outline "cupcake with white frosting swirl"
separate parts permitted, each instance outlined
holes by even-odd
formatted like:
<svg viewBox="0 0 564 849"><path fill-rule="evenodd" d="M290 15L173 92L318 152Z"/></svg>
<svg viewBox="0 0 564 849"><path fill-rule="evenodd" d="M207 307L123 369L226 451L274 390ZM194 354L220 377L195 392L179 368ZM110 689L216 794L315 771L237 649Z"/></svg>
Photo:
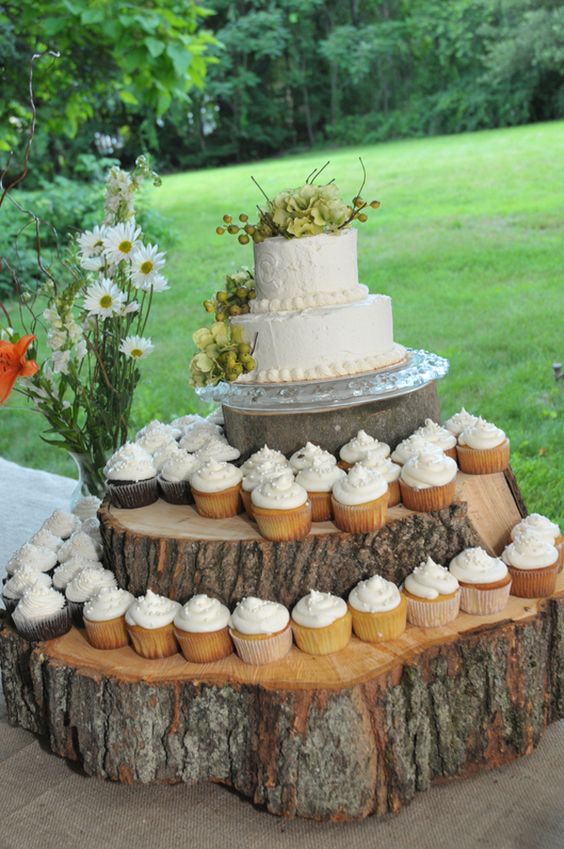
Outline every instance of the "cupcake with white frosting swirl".
<svg viewBox="0 0 564 849"><path fill-rule="evenodd" d="M223 435L223 431L221 427L208 421L194 423L185 428L179 443L180 447L192 453L202 449L206 444L212 440L219 440L227 444L227 440Z"/></svg>
<svg viewBox="0 0 564 849"><path fill-rule="evenodd" d="M265 444L262 448L255 452L241 465L241 469L245 477L255 472L263 466L268 466L277 465L287 467L289 463L284 454L280 451L270 448Z"/></svg>
<svg viewBox="0 0 564 849"><path fill-rule="evenodd" d="M61 636L69 631L71 626L70 612L64 595L51 587L37 581L24 592L12 614L14 624L19 634L29 641L38 641L49 640Z"/></svg>
<svg viewBox="0 0 564 849"><path fill-rule="evenodd" d="M61 546L57 553L58 563L63 563L72 558L77 558L91 560L97 560L102 550L100 545L93 539L91 535L81 531L77 531Z"/></svg>
<svg viewBox="0 0 564 849"><path fill-rule="evenodd" d="M190 476L198 469L201 464L195 456L183 449L177 449L176 453L165 460L158 478L159 490L164 500L172 504L189 504L194 502L190 485Z"/></svg>
<svg viewBox="0 0 564 849"><path fill-rule="evenodd" d="M420 627L436 627L444 625L455 619L459 612L460 606L460 589L458 580L447 568L439 565L430 557L415 568L411 574L406 577L402 589L407 601L407 621Z"/></svg>
<svg viewBox="0 0 564 849"><path fill-rule="evenodd" d="M79 499L72 509L72 513L75 515L83 522L88 519L95 518L97 517L97 512L101 505L101 501L97 496L89 495Z"/></svg>
<svg viewBox="0 0 564 849"><path fill-rule="evenodd" d="M283 463L276 462L276 459L251 467L245 473L243 465L241 468L243 475L241 495L246 512L249 517L254 520L254 513L252 503L251 491L267 480L278 476L287 470L291 468L285 458ZM272 452L274 454L279 452Z"/></svg>
<svg viewBox="0 0 564 849"><path fill-rule="evenodd" d="M456 460L456 449L457 439L449 430L427 417L424 425L415 430L412 435L420 437L436 446L453 459Z"/></svg>
<svg viewBox="0 0 564 849"><path fill-rule="evenodd" d="M164 465L169 459L177 457L183 452L176 441L173 440L166 443L159 447L152 455L152 459L157 473L161 472Z"/></svg>
<svg viewBox="0 0 564 849"><path fill-rule="evenodd" d="M426 439L421 436L416 434L412 434L397 445L391 455L392 462L402 465L409 459L422 451L435 446Z"/></svg>
<svg viewBox="0 0 564 849"><path fill-rule="evenodd" d="M178 647L174 633L173 621L180 607L179 603L157 594L148 589L145 595L139 597L132 602L126 610L125 617L126 626L134 649L138 654L147 659L155 659L167 657L177 653Z"/></svg>
<svg viewBox="0 0 564 849"><path fill-rule="evenodd" d="M194 455L201 464L211 459L228 462L237 460L240 456L240 451L235 447L231 445L222 437L212 437L204 446L196 451Z"/></svg>
<svg viewBox="0 0 564 849"><path fill-rule="evenodd" d="M511 540L523 532L532 533L557 548L559 552L559 570L562 570L564 563L564 538L557 523L542 515L537 513L532 513L521 520L518 524L514 526L511 532Z"/></svg>
<svg viewBox="0 0 564 849"><path fill-rule="evenodd" d="M356 463L345 476L334 483L332 490L332 505L335 523L340 530L352 533L369 533L378 530L385 524L387 516L387 508L389 495L387 482L383 476L373 469L366 467L360 463Z"/></svg>
<svg viewBox="0 0 564 849"><path fill-rule="evenodd" d="M554 593L560 565L559 549L539 536L525 529L515 535L514 539L504 550L502 558L507 566L512 578L512 594L519 597L530 598L548 597Z"/></svg>
<svg viewBox="0 0 564 849"><path fill-rule="evenodd" d="M348 604L352 617L352 624L355 635L360 639L367 642L379 642L398 638L406 630L407 603L406 599L395 584L378 575L374 575L370 578L359 582L351 591L348 598Z"/></svg>
<svg viewBox="0 0 564 849"><path fill-rule="evenodd" d="M312 589L307 595L301 598L293 608L291 616L291 624L295 642L302 651L314 655L326 655L342 650L349 643L352 632L352 617L343 599L331 593L317 591Z"/></svg>
<svg viewBox="0 0 564 849"><path fill-rule="evenodd" d="M100 561L94 560L90 560L78 557L71 557L63 563L56 567L53 574L53 586L60 591L64 591L68 585L82 569L87 568L102 570L104 569L103 565Z"/></svg>
<svg viewBox="0 0 564 849"><path fill-rule="evenodd" d="M183 432L188 427L194 424L202 424L206 422L206 419L202 416L198 414L187 414L176 418L169 423L171 427L179 429Z"/></svg>
<svg viewBox="0 0 564 849"><path fill-rule="evenodd" d="M6 571L8 575L13 574L17 568L23 565L28 565L40 572L50 572L56 565L58 561L58 554L48 548L30 543L26 543L11 556L6 566Z"/></svg>
<svg viewBox="0 0 564 849"><path fill-rule="evenodd" d="M455 482L457 470L457 464L452 458L444 454L439 447L430 446L408 459L403 466L400 477L400 486L402 502L406 508L414 511L425 512L439 510L450 505L455 497Z"/></svg>
<svg viewBox="0 0 564 849"><path fill-rule="evenodd" d="M460 608L469 614L480 615L487 615L497 613L504 609L508 602L512 581L506 565L501 559L488 555L486 551L478 546L463 550L450 561L449 570L458 580L461 590Z"/></svg>
<svg viewBox="0 0 564 849"><path fill-rule="evenodd" d="M189 478L192 494L197 512L206 518L219 519L232 517L243 511L241 489L242 473L239 468L227 462L210 459L201 465Z"/></svg>
<svg viewBox="0 0 564 849"><path fill-rule="evenodd" d="M83 624L83 610L85 603L103 587L116 587L117 583L114 575L110 570L100 569L96 566L92 568L87 566L78 571L66 587L65 594L69 607L73 624L81 628Z"/></svg>
<svg viewBox="0 0 564 849"><path fill-rule="evenodd" d="M238 655L243 662L253 665L263 665L284 658L292 647L292 633L289 612L282 604L250 596L243 598L236 606L229 620L229 631Z"/></svg>
<svg viewBox="0 0 564 849"><path fill-rule="evenodd" d="M67 539L76 531L80 529L81 520L75 515L62 510L55 510L48 519L45 520L41 528L50 532L63 540Z"/></svg>
<svg viewBox="0 0 564 849"><path fill-rule="evenodd" d="M112 504L116 507L124 509L134 509L154 503L158 498L157 471L150 453L137 443L126 443L114 453L104 468L106 479L106 489Z"/></svg>
<svg viewBox="0 0 564 849"><path fill-rule="evenodd" d="M43 527L30 538L29 543L35 545L47 548L56 553L59 550L63 543L63 539L55 535L46 528Z"/></svg>
<svg viewBox="0 0 564 849"><path fill-rule="evenodd" d="M230 615L229 609L217 599L204 594L196 594L177 611L174 620L174 632L182 653L187 661L195 663L205 663L214 662L230 655L233 651L233 645L229 632L228 626Z"/></svg>
<svg viewBox="0 0 564 849"><path fill-rule="evenodd" d="M392 461L390 457L382 457L381 453L377 452L374 453L369 451L362 460L362 465L375 471L384 477L387 482L389 496L388 507L393 507L400 503L401 497L399 481L402 466Z"/></svg>
<svg viewBox="0 0 564 849"><path fill-rule="evenodd" d="M387 458L390 454L390 446L387 444L376 439L361 429L357 434L341 447L339 454L340 459L339 464L343 469L348 469L358 462L362 462L367 454L379 455L383 459Z"/></svg>
<svg viewBox="0 0 564 849"><path fill-rule="evenodd" d="M38 571L29 565L24 565L17 568L13 575L5 581L2 591L2 597L7 611L11 613L26 590L38 582L49 588L52 582L51 578L47 573Z"/></svg>
<svg viewBox="0 0 564 849"><path fill-rule="evenodd" d="M291 467L296 473L312 465L314 461L325 460L336 464L337 460L330 452L326 451L319 446L308 441L305 446L299 449L291 455L289 462Z"/></svg>
<svg viewBox="0 0 564 849"><path fill-rule="evenodd" d="M252 510L260 532L265 538L276 541L303 539L307 536L311 529L311 504L308 498L308 494L304 487L295 482L292 470L287 468L275 477L269 477L251 491Z"/></svg>
<svg viewBox="0 0 564 849"><path fill-rule="evenodd" d="M93 647L103 650L110 650L128 646L129 638L125 622L125 614L130 605L134 602L134 596L124 589L109 585L101 587L84 605L83 616L87 639Z"/></svg>
<svg viewBox="0 0 564 849"><path fill-rule="evenodd" d="M157 420L154 420L145 426L136 434L135 443L145 449L149 454L153 454L159 449L167 444L178 440L182 435L182 430L173 426L165 424Z"/></svg>
<svg viewBox="0 0 564 849"><path fill-rule="evenodd" d="M345 477L345 471L333 462L322 458L313 461L312 465L301 470L296 477L296 482L306 489L311 504L312 514L312 521L317 522L328 521L333 518L333 512L331 496L333 485L339 480Z"/></svg>
<svg viewBox="0 0 564 849"><path fill-rule="evenodd" d="M457 438L466 428L467 428L473 425L477 420L477 416L467 411L462 407L460 411L456 413L444 422L444 427Z"/></svg>
<svg viewBox="0 0 564 849"><path fill-rule="evenodd" d="M490 474L504 471L509 466L510 446L509 440L504 432L494 424L478 416L476 422L464 429L458 437L457 454L458 463L462 472L469 474Z"/></svg>

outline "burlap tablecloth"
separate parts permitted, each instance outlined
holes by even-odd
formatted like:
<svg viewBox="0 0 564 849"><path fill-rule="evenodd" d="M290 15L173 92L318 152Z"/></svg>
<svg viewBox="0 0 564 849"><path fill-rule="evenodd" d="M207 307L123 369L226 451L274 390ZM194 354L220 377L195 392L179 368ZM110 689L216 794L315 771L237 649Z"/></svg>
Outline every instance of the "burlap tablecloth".
<svg viewBox="0 0 564 849"><path fill-rule="evenodd" d="M0 849L176 849L287 849L369 849L528 849L561 849L564 845L564 722L551 725L534 754L505 767L465 780L450 782L418 795L411 805L396 817L384 820L368 819L361 823L335 824L280 820L258 809L226 788L208 784L193 786L124 786L88 777L50 753L32 734L8 725L2 703L0 707ZM0 459L0 573L10 554L34 532L54 508L66 507L75 482L58 476L24 468Z"/></svg>

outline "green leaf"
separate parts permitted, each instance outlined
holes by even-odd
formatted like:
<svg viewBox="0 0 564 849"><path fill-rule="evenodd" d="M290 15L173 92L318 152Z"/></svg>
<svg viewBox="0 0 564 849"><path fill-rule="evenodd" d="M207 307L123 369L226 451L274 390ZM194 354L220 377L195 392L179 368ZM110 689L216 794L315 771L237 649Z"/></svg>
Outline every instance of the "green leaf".
<svg viewBox="0 0 564 849"><path fill-rule="evenodd" d="M166 50L167 54L172 61L177 76L184 77L191 60L191 55L188 47L177 43L172 43L167 46Z"/></svg>
<svg viewBox="0 0 564 849"><path fill-rule="evenodd" d="M130 105L138 105L139 101L138 100L133 93L127 90L120 90L118 94L120 98L125 104Z"/></svg>
<svg viewBox="0 0 564 849"><path fill-rule="evenodd" d="M149 36L144 39L144 44L146 45L149 52L153 58L156 58L162 54L165 48L164 43L153 37Z"/></svg>

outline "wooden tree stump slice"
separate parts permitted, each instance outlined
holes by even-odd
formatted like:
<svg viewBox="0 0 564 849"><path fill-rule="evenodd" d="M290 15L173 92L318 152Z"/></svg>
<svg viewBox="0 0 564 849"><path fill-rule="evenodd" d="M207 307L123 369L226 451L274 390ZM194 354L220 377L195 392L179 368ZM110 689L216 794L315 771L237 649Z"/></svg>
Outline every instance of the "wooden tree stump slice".
<svg viewBox="0 0 564 849"><path fill-rule="evenodd" d="M192 506L170 505L160 500L152 505L134 510L120 510L105 504L100 511L106 566L114 571L119 584L138 596L148 588L183 602L198 592L206 592L231 605L247 594L273 599L290 606L312 588L344 595L360 580L377 573L399 584L420 560L430 556L444 565L465 547L481 545L498 554L508 540L510 530L522 516L505 474L474 476L459 473L457 477L457 501L448 508L434 513L414 513L401 506L390 509L386 527L373 534L349 534L340 532L332 522L315 523L309 536L304 541L272 542L261 537L255 524L243 515L221 521L201 518Z"/></svg>
<svg viewBox="0 0 564 849"><path fill-rule="evenodd" d="M128 648L105 652L94 650L77 628L55 641L30 645L5 624L0 633L0 655L9 720L44 736L54 753L81 764L87 774L124 782L194 782L204 780L225 783L276 815L343 820L396 812L433 781L462 776L500 765L533 750L547 724L564 714L564 575L560 575L555 597L545 600L510 599L507 609L495 616L475 617L463 614L444 628L421 629L410 626L401 638L373 647L354 638L346 649L329 657L310 657L293 647L288 658L266 667L248 667L235 656L203 666L186 663L180 655L160 661L145 661Z"/></svg>

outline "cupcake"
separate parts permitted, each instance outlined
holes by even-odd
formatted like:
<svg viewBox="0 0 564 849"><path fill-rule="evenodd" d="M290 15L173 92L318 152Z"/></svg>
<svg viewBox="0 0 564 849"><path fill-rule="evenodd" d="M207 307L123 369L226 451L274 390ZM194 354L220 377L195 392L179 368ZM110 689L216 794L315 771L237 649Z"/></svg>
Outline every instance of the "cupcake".
<svg viewBox="0 0 564 849"><path fill-rule="evenodd" d="M237 604L229 620L229 632L238 655L243 662L253 665L263 665L281 659L287 655L292 645L292 634L289 613L286 607L276 602L263 600L255 597L245 597Z"/></svg>
<svg viewBox="0 0 564 849"><path fill-rule="evenodd" d="M180 607L179 603L157 594L148 589L145 595L138 598L128 607L125 616L126 626L135 651L144 658L153 659L168 657L177 653L178 648L174 632L173 621Z"/></svg>
<svg viewBox="0 0 564 849"><path fill-rule="evenodd" d="M466 428L467 428L475 424L478 417L466 411L463 406L460 411L452 416L444 422L444 427L457 438Z"/></svg>
<svg viewBox="0 0 564 849"><path fill-rule="evenodd" d="M551 596L555 589L557 576L559 571L559 550L554 546L526 530L516 535L514 539L505 549L502 555L503 560L507 566L513 582L511 592L515 596L527 598L537 598Z"/></svg>
<svg viewBox="0 0 564 849"><path fill-rule="evenodd" d="M136 434L135 443L141 447L150 454L152 454L165 445L180 439L182 435L182 430L155 420L153 420Z"/></svg>
<svg viewBox="0 0 564 849"><path fill-rule="evenodd" d="M164 444L155 451L152 455L152 459L157 473L161 472L165 464L168 460L176 458L183 455L185 453L183 449L181 449L176 441L171 441Z"/></svg>
<svg viewBox="0 0 564 849"><path fill-rule="evenodd" d="M190 476L201 466L195 456L182 449L178 449L178 454L165 461L158 478L159 490L164 500L172 504L187 504L194 503L190 486Z"/></svg>
<svg viewBox="0 0 564 849"><path fill-rule="evenodd" d="M225 422L223 410L222 406L218 406L216 409L209 413L205 420L208 423L216 424L223 428Z"/></svg>
<svg viewBox="0 0 564 849"><path fill-rule="evenodd" d="M388 486L384 477L374 470L357 463L344 477L336 481L332 489L332 505L335 523L340 530L352 533L369 533L378 530L385 524L387 516L388 492Z"/></svg>
<svg viewBox="0 0 564 849"><path fill-rule="evenodd" d="M330 593L311 590L307 595L301 598L293 608L291 616L291 625L294 639L298 647L306 653L314 655L326 655L342 650L350 642L352 631L352 617L344 600Z"/></svg>
<svg viewBox="0 0 564 849"><path fill-rule="evenodd" d="M98 560L101 550L101 546L88 534L82 531L78 531L73 534L71 538L64 542L58 551L57 556L59 563L63 563L72 558L77 558L85 560Z"/></svg>
<svg viewBox="0 0 564 849"><path fill-rule="evenodd" d="M12 618L17 631L21 636L30 641L40 641L53 639L66 633L70 630L71 624L70 612L64 595L52 588L38 581L33 584L26 590L12 613Z"/></svg>
<svg viewBox="0 0 564 849"><path fill-rule="evenodd" d="M204 446L196 451L194 456L200 464L211 459L227 462L239 459L240 455L240 451L236 448L228 443L224 438L213 437L206 442Z"/></svg>
<svg viewBox="0 0 564 849"><path fill-rule="evenodd" d="M58 561L58 555L51 549L29 543L25 543L22 547L15 552L6 565L6 571L8 575L13 574L19 566L27 565L40 572L50 572L56 565Z"/></svg>
<svg viewBox="0 0 564 849"><path fill-rule="evenodd" d="M348 604L352 617L352 625L355 635L360 639L366 642L379 642L398 638L406 630L407 603L406 599L395 584L378 575L374 575L370 578L359 582L350 593L348 599Z"/></svg>
<svg viewBox="0 0 564 849"><path fill-rule="evenodd" d="M328 521L332 519L333 513L331 496L333 485L339 480L345 477L345 471L334 463L325 459L313 461L311 466L301 470L296 477L296 482L306 490L311 505L312 521L317 522Z"/></svg>
<svg viewBox="0 0 564 849"><path fill-rule="evenodd" d="M447 429L438 424L431 419L427 418L424 425L415 430L413 435L418 436L431 443L442 450L447 455L456 461L456 448L457 440L455 436Z"/></svg>
<svg viewBox="0 0 564 849"><path fill-rule="evenodd" d="M407 460L424 450L437 447L419 435L412 435L399 443L391 454L391 460L398 465L404 465Z"/></svg>
<svg viewBox="0 0 564 849"><path fill-rule="evenodd" d="M210 597L205 594L198 594L193 597L177 611L174 620L174 632L182 653L187 661L195 663L205 663L214 662L230 655L233 651L233 646L228 627L230 616L229 609L218 600Z"/></svg>
<svg viewBox="0 0 564 849"><path fill-rule="evenodd" d="M442 626L455 619L458 614L460 605L460 590L457 578L445 567L440 566L429 557L422 563L404 580L403 592L407 600L407 621L414 625L422 627L431 627Z"/></svg>
<svg viewBox="0 0 564 849"><path fill-rule="evenodd" d="M252 511L260 533L267 539L275 541L282 541L304 539L309 533L311 529L311 505L308 499L307 491L300 485L295 482L291 469L286 469L277 476L266 479L251 491Z"/></svg>
<svg viewBox="0 0 564 849"><path fill-rule="evenodd" d="M223 435L222 427L206 421L202 423L196 423L185 428L179 443L180 447L192 453L203 448L210 440L215 439L222 441L227 445L227 441Z"/></svg>
<svg viewBox="0 0 564 849"><path fill-rule="evenodd" d="M55 535L45 528L42 528L34 534L29 541L30 544L49 549L56 553L63 544L63 539Z"/></svg>
<svg viewBox="0 0 564 849"><path fill-rule="evenodd" d="M474 424L466 428L458 437L457 455L460 468L463 472L470 474L490 474L504 471L509 464L510 445L504 431L482 418L478 418Z"/></svg>
<svg viewBox="0 0 564 849"><path fill-rule="evenodd" d="M80 529L81 521L76 515L60 510L55 510L47 520L46 519L41 528L50 532L54 535L64 540L70 537L76 531Z"/></svg>
<svg viewBox="0 0 564 849"><path fill-rule="evenodd" d="M385 443L381 442L369 435L363 430L359 430L356 436L342 446L339 453L340 461L339 465L344 469L348 469L358 462L363 462L364 458L368 452L372 452L384 459L390 455L390 446Z"/></svg>
<svg viewBox="0 0 564 849"><path fill-rule="evenodd" d="M169 423L170 426L183 432L187 428L194 424L202 424L206 422L206 420L203 416L196 414L186 414L186 415L176 418Z"/></svg>
<svg viewBox="0 0 564 849"><path fill-rule="evenodd" d="M334 464L337 462L334 456L317 445L307 441L305 446L297 450L290 458L289 463L294 472L298 472L312 465L315 460L325 460Z"/></svg>
<svg viewBox="0 0 564 849"><path fill-rule="evenodd" d="M13 612L23 593L36 583L40 583L49 588L52 582L50 577L47 573L38 571L31 566L24 565L17 568L13 575L5 582L2 592L2 596L6 609L9 613Z"/></svg>
<svg viewBox="0 0 564 849"><path fill-rule="evenodd" d="M53 573L53 585L57 590L61 591L65 590L67 586L78 574L82 570L86 568L91 569L96 569L100 571L104 570L103 564L100 561L83 559L78 557L71 557L63 563L57 566Z"/></svg>
<svg viewBox="0 0 564 849"><path fill-rule="evenodd" d="M140 445L133 443L126 443L110 458L104 470L107 478L106 488L111 502L115 507L126 509L138 508L154 503L158 498L157 472L150 454Z"/></svg>
<svg viewBox="0 0 564 849"><path fill-rule="evenodd" d="M401 500L399 481L401 470L401 466L395 463L389 458L383 458L380 452L368 452L362 461L362 465L375 471L384 477L387 482L389 495L388 507L396 506Z"/></svg>
<svg viewBox="0 0 564 849"><path fill-rule="evenodd" d="M264 463L253 468L244 474L242 481L241 497L247 514L249 518L254 519L251 494L253 489L267 480L278 476L290 468L286 460L284 464L273 462ZM241 467L242 472L244 467Z"/></svg>
<svg viewBox="0 0 564 849"><path fill-rule="evenodd" d="M561 533L559 526L546 517L538 513L534 513L529 515L514 526L511 532L512 541L518 535L525 531L537 536L544 541L554 545L559 551L559 565L561 571L564 561L564 539Z"/></svg>
<svg viewBox="0 0 564 849"><path fill-rule="evenodd" d="M457 464L452 458L447 456L438 448L428 447L406 461L401 470L400 479L401 498L404 506L410 510L424 512L439 510L450 505L455 497L455 481L457 470Z"/></svg>
<svg viewBox="0 0 564 849"><path fill-rule="evenodd" d="M195 471L190 478L190 485L197 512L201 515L208 518L217 519L232 517L242 512L241 487L242 474L240 469L227 462L210 459Z"/></svg>
<svg viewBox="0 0 564 849"><path fill-rule="evenodd" d="M252 454L241 466L241 470L244 476L249 475L264 466L272 467L274 465L288 467L289 463L283 453L277 450L269 448L266 444L262 448Z"/></svg>
<svg viewBox="0 0 564 849"><path fill-rule="evenodd" d="M101 500L95 496L86 496L79 499L78 501L72 509L72 513L75 515L83 522L88 519L95 518L97 517L97 512L101 505Z"/></svg>
<svg viewBox="0 0 564 849"><path fill-rule="evenodd" d="M73 624L78 627L83 627L83 612L84 604L92 598L102 587L117 587L115 575L109 570L86 567L79 570L66 587L65 594L68 603Z"/></svg>
<svg viewBox="0 0 564 849"><path fill-rule="evenodd" d="M485 615L497 613L504 609L508 602L511 586L511 577L505 564L501 559L489 556L485 550L478 547L466 549L457 555L450 561L449 571L458 579L461 591L460 600L460 609L470 614Z"/></svg>
<svg viewBox="0 0 564 849"><path fill-rule="evenodd" d="M88 641L93 647L103 650L111 650L127 646L129 642L129 637L125 621L125 614L130 605L135 601L134 596L124 589L113 586L102 586L84 605L83 614L84 625Z"/></svg>

